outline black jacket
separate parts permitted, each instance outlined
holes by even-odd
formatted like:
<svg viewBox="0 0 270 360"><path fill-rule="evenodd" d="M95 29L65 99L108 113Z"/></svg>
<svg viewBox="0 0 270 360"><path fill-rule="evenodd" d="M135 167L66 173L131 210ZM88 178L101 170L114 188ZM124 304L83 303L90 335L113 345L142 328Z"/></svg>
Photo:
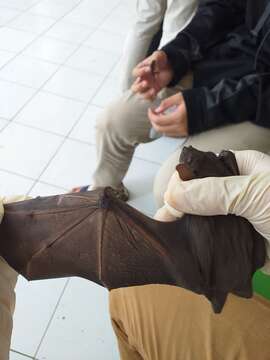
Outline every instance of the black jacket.
<svg viewBox="0 0 270 360"><path fill-rule="evenodd" d="M194 74L194 85L193 89L182 91L186 103L189 123L189 134L200 132L227 123L233 123L250 120L262 126L270 127L270 0L201 0L196 15L185 29L179 33L175 39L163 48L167 55L174 71L174 78L171 85L175 85L190 69Z"/></svg>

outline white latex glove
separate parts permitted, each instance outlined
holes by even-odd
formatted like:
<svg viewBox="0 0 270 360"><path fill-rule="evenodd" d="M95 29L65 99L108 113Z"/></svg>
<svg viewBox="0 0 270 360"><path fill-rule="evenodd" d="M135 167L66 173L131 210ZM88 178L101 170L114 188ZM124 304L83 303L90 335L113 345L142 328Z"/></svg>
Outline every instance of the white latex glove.
<svg viewBox="0 0 270 360"><path fill-rule="evenodd" d="M169 182L167 190L164 197L165 204L163 208L158 211L155 217L157 220L164 221L170 217L170 221L181 216L185 213L209 216L210 215L222 215L233 214L246 218L262 236L268 240L267 244L267 255L270 260L270 156L256 151L249 150L234 152L241 176L223 177L213 177L195 180L185 181L181 181L177 172L173 174ZM263 271L270 273L270 264L268 261Z"/></svg>

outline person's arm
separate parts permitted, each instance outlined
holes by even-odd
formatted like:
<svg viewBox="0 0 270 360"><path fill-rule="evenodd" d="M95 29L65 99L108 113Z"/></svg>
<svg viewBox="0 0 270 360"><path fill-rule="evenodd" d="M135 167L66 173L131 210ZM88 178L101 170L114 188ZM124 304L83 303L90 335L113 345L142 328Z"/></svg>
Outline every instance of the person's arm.
<svg viewBox="0 0 270 360"><path fill-rule="evenodd" d="M201 132L227 123L236 123L249 120L251 121L255 119L258 104L259 88L259 76L255 74L251 74L246 76L245 76L239 80L225 79L219 82L214 88L210 89L203 87L184 90L182 94L186 105L188 130L189 135Z"/></svg>
<svg viewBox="0 0 270 360"><path fill-rule="evenodd" d="M178 137L190 135L219 126L225 123L235 123L249 120L254 121L261 125L270 127L262 122L261 118L255 115L258 107L259 89L259 75L252 74L244 77L238 81L230 79L223 80L212 89L204 87L185 90L162 101L160 105L155 110L149 109L148 116L155 130L168 136ZM164 115L164 111L175 105L174 111Z"/></svg>
<svg viewBox="0 0 270 360"><path fill-rule="evenodd" d="M246 0L200 0L198 9L196 14L189 25L184 30L179 33L175 39L161 49L166 53L166 54L173 69L174 77L171 83L171 85L178 83L181 78L188 72L192 61L200 59L208 48L219 41L223 39L226 34L237 26L244 22L246 2Z"/></svg>

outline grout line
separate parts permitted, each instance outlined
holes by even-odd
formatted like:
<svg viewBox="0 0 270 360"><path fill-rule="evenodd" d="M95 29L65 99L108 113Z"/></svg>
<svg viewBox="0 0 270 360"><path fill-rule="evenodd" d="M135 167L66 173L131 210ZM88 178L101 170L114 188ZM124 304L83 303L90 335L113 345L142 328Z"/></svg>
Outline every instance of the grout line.
<svg viewBox="0 0 270 360"><path fill-rule="evenodd" d="M27 12L33 7L42 2L42 0L40 0L33 4L31 5L25 9L11 8L13 7L5 6L0 6L1 8L5 8L9 10L12 10L19 11L19 14L15 15L14 18L8 20L3 24L1 26L2 28L7 27L8 27L7 25L11 23L11 22L15 20L22 15Z"/></svg>
<svg viewBox="0 0 270 360"><path fill-rule="evenodd" d="M14 353L15 353L27 358L28 359L35 359L35 358L29 355L23 353L19 351L12 349L9 350Z"/></svg>
<svg viewBox="0 0 270 360"><path fill-rule="evenodd" d="M0 28L4 28L6 27L6 23L7 24L11 21L15 20L17 17L21 15L22 11L16 9L12 9L5 6L0 6L0 12L2 9L7 10L17 11L19 13L13 16L15 17L12 17L12 18L5 21L0 25Z"/></svg>
<svg viewBox="0 0 270 360"><path fill-rule="evenodd" d="M8 83L29 89L30 89L38 93L45 93L57 96L58 97L73 101L81 104L85 104L89 102L87 101L83 101L76 98L71 97L64 95L51 91L43 89L42 88L47 82L47 80L45 80L39 88L28 85L12 80L2 78L0 74L0 82L4 82ZM11 119L0 117L0 118L4 119L8 121L14 121L12 120L15 116L14 115ZM20 111L25 107L28 102L27 100L27 103L18 111ZM56 72L55 71L52 75L53 77L59 69L57 69ZM93 106L95 106L102 107L100 106L93 104ZM48 78L48 82L51 78L51 76ZM63 68L63 66L60 67ZM15 113L17 114L16 116L19 114Z"/></svg>
<svg viewBox="0 0 270 360"><path fill-rule="evenodd" d="M17 172L6 169L0 167L0 172L4 172L9 174L12 175L24 178L26 180L35 181L35 178L30 177L22 174L18 173Z"/></svg>
<svg viewBox="0 0 270 360"><path fill-rule="evenodd" d="M89 37L92 33L92 31L94 32L98 29L95 27L88 27L84 25L76 24L68 22L66 23L69 25L77 25L89 30L89 32L85 37L85 38L80 41L74 41L57 37L57 35L42 35L44 36L51 39L63 42L68 44L77 45L80 43L84 43ZM45 30L45 34L46 33L53 27L58 23L64 19L56 20L56 22L54 18L42 15L38 15L31 13L30 14L34 16L38 16L53 20L54 22L53 24L49 26L41 32L43 34ZM22 29L18 28L12 26L12 24L7 24L9 25L5 25L5 27L10 29L20 31L29 34L35 35L39 35L39 33L35 33L29 30Z"/></svg>
<svg viewBox="0 0 270 360"><path fill-rule="evenodd" d="M65 95L52 91L43 88L46 84L51 78L51 76L46 80L45 80L39 88L28 85L12 80L6 79L1 77L1 73L0 75L0 82L4 82L9 83L14 85L18 85L18 86L27 88L39 93L44 93L53 95L57 97L69 100L71 100L80 104L88 104L89 100L85 101L81 100L77 98ZM8 118L0 117L0 119L3 119L7 121L13 121L12 119L16 116L14 116L10 119ZM96 104L93 103L92 105L100 108L104 108L103 106ZM58 68L52 75L53 77L59 70ZM20 112L26 105L26 104L19 110ZM61 65L61 69L66 66ZM100 74L92 73L94 75L98 75ZM104 84L104 82L102 79L101 83ZM97 89L89 89L94 91ZM101 85L100 84L96 87L97 88ZM73 68L70 69L74 70ZM91 97L92 99L92 94Z"/></svg>
<svg viewBox="0 0 270 360"><path fill-rule="evenodd" d="M59 19L55 19L55 22L50 26L42 32L40 34L36 34L32 33L35 38L26 45L21 51L17 52L15 56L9 60L6 64L0 67L0 70L2 70L4 66L5 66L15 59L17 57L20 55L29 47L38 39L45 35L47 31L51 29L56 23L60 21L66 16L70 13L77 7L79 6L79 4L83 2L83 0L79 0L81 1L77 4L69 11L61 17ZM36 3L28 9L28 10L37 5L39 3ZM12 27L12 29L20 32L21 30L23 33L23 30L13 29ZM2 49L0 50L4 50L6 49ZM59 65L58 63L57 65Z"/></svg>
<svg viewBox="0 0 270 360"><path fill-rule="evenodd" d="M0 172L6 173L10 175L16 176L24 179L27 180L34 182L36 179L13 171L1 168L0 167ZM68 189L64 187L51 183L41 180L40 180L35 184L39 183L41 184L50 186L58 189L62 191L68 191ZM28 195L32 189L32 186L26 193L26 195Z"/></svg>
<svg viewBox="0 0 270 360"><path fill-rule="evenodd" d="M15 20L23 14L27 12L33 7L42 2L42 0L38 0L37 2L24 9L13 8L8 6L4 6L0 5L0 8L5 8L9 10L11 10L18 11L19 13L11 19L7 20L8 21L4 23L0 26L2 27L6 27L8 26L6 25Z"/></svg>
<svg viewBox="0 0 270 360"><path fill-rule="evenodd" d="M59 191L64 191L64 192L68 191L68 189L60 186L59 185L55 185L44 181L40 181L36 184L40 184L49 186L53 187L57 189L59 189ZM29 195L29 191L28 190L27 195Z"/></svg>
<svg viewBox="0 0 270 360"><path fill-rule="evenodd" d="M50 318L48 323L42 336L38 346L34 354L34 358L36 358L38 355L38 351L39 353L40 348L45 337L46 336L50 326L52 322L59 305L63 297L68 285L70 281L70 278L68 278L65 284L57 302L51 317Z"/></svg>
<svg viewBox="0 0 270 360"><path fill-rule="evenodd" d="M0 169L0 174L1 172L5 173L22 178L26 180L32 181L32 182L36 180L36 178L33 178L16 172L9 170L1 168ZM41 180L37 182L39 183L50 186L57 188L60 190L67 191L68 189L55 184L51 183ZM29 194L30 190L29 191L25 194Z"/></svg>
<svg viewBox="0 0 270 360"><path fill-rule="evenodd" d="M66 135L58 133L51 130L44 129L34 125L26 124L22 122L15 120L11 122L13 123L11 124L16 124L26 128L37 130L41 132L55 136L56 136L62 139L66 137L64 136Z"/></svg>
<svg viewBox="0 0 270 360"><path fill-rule="evenodd" d="M69 131L65 136L63 140L57 148L55 152L47 164L43 169L43 170L32 186L32 187L29 191L33 190L32 189L35 185L37 183L48 168L65 143L66 139L68 139L70 134L86 112L92 101L96 95L102 87L109 76L109 74L113 69L116 66L117 62L115 62L108 73L104 78L104 79L90 98L86 105L81 114L73 125ZM70 55L66 60L65 62L67 62L70 57L80 48L81 44L80 44L75 52ZM101 25L107 18L110 14L108 14L103 20L100 24ZM120 1L119 2L115 7L119 5ZM65 63L61 64L65 66Z"/></svg>
<svg viewBox="0 0 270 360"><path fill-rule="evenodd" d="M12 122L20 112L21 111L26 107L38 93L42 88L59 70L64 63L63 61L61 64L58 64L57 69L51 75L44 84L36 90L33 94L15 114L10 118L10 122ZM17 52L16 56L9 60L4 66L0 67L0 71L8 64L20 55L22 54L24 50L28 47L35 41L43 36L43 34L47 32L51 27L55 25L55 22L54 24L53 24L46 30L39 35L25 47L18 53ZM81 1L75 6L69 12L59 19L60 20L73 11L83 0L79 0ZM67 58L65 61L77 51L80 45L74 49L74 50ZM8 123L5 127L5 129L8 125Z"/></svg>

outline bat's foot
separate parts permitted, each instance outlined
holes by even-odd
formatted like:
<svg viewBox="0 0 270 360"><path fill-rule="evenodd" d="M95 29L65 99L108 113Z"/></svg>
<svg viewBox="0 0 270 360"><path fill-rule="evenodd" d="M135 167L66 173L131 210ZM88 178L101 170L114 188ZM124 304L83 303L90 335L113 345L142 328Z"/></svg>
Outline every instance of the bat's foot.
<svg viewBox="0 0 270 360"><path fill-rule="evenodd" d="M129 193L127 189L122 182L119 187L115 188L110 187L111 189L111 191L114 197L122 201L127 202L129 199ZM84 185L86 186L81 186L73 188L71 191L71 193L85 192L87 191L99 189L99 187L92 189L90 185Z"/></svg>

